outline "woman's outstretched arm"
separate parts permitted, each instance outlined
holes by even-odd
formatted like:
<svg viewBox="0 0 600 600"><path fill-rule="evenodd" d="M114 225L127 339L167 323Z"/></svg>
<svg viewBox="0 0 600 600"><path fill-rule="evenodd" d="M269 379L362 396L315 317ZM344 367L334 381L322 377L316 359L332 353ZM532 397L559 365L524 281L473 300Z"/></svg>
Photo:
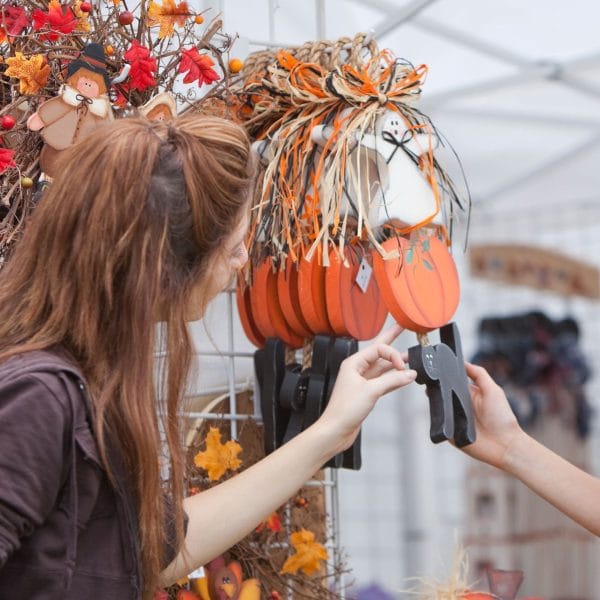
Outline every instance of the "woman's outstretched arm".
<svg viewBox="0 0 600 600"><path fill-rule="evenodd" d="M414 381L416 373L406 369L400 353L389 345L402 330L398 326L386 332L372 345L354 354L342 363L331 398L324 413L316 423L259 462L228 481L186 499L183 505L189 519L184 549L164 571L162 579L166 585L219 555L246 535L297 492L330 458L352 445L363 421L372 410L379 397Z"/></svg>

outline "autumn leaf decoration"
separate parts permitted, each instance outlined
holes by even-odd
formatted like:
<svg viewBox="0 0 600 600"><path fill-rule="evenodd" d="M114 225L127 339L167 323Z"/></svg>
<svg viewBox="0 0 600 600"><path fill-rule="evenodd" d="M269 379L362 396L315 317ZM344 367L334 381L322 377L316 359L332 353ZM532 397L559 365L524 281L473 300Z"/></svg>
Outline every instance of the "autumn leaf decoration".
<svg viewBox="0 0 600 600"><path fill-rule="evenodd" d="M187 18L191 15L186 1L182 1L177 5L174 0L163 0L162 5L153 1L149 2L148 13L148 22L150 26L160 26L158 37L161 39L172 36L174 32L174 26L184 27Z"/></svg>
<svg viewBox="0 0 600 600"><path fill-rule="evenodd" d="M19 36L30 24L30 20L25 10L19 6L4 5L2 8L2 26L0 26L0 43L7 41L7 37L14 36Z"/></svg>
<svg viewBox="0 0 600 600"><path fill-rule="evenodd" d="M196 47L182 50L182 56L179 67L179 72L183 73L187 72L182 83L190 83L197 82L200 86L205 83L210 84L220 79L219 74L212 68L215 64L208 54L200 54Z"/></svg>
<svg viewBox="0 0 600 600"><path fill-rule="evenodd" d="M218 481L224 474L228 470L236 470L241 466L242 461L236 457L242 451L242 447L236 442L231 440L223 444L221 441L221 433L218 428L211 427L207 435L206 442L206 450L195 454L194 462L197 467L204 469L208 472L208 476L211 481Z"/></svg>
<svg viewBox="0 0 600 600"><path fill-rule="evenodd" d="M81 8L82 0L76 0L73 9L74 13L78 20L77 31L88 32L92 29L89 21L89 13L82 11Z"/></svg>
<svg viewBox="0 0 600 600"><path fill-rule="evenodd" d="M310 575L320 569L320 562L328 559L328 553L323 545L315 541L315 534L312 532L303 528L299 531L295 532L290 535L290 542L296 552L293 556L288 557L283 566L281 572L283 574L287 573L296 574L299 570L303 571L306 575Z"/></svg>
<svg viewBox="0 0 600 600"><path fill-rule="evenodd" d="M280 518L277 512L273 512L267 519L260 523L256 529L257 533L265 529L275 533L282 531L282 526Z"/></svg>
<svg viewBox="0 0 600 600"><path fill-rule="evenodd" d="M50 0L47 13L37 8L32 14L33 20L33 29L36 31L49 31L40 37L42 40L55 41L60 37L72 33L79 24L79 20L70 6L62 6L58 0Z"/></svg>
<svg viewBox="0 0 600 600"><path fill-rule="evenodd" d="M14 161L14 150L4 148L0 148L0 175L9 168L15 167L16 165Z"/></svg>
<svg viewBox="0 0 600 600"><path fill-rule="evenodd" d="M129 79L129 88L141 92L156 85L155 74L157 70L157 60L150 53L150 49L140 44L137 40L133 40L131 45L124 55L124 59L130 64Z"/></svg>
<svg viewBox="0 0 600 600"><path fill-rule="evenodd" d="M19 79L19 90L21 94L30 95L34 95L47 84L48 79L50 72L50 68L47 63L45 57L41 54L36 54L26 58L21 52L16 52L14 57L10 57L5 60L9 67L5 70L5 75Z"/></svg>

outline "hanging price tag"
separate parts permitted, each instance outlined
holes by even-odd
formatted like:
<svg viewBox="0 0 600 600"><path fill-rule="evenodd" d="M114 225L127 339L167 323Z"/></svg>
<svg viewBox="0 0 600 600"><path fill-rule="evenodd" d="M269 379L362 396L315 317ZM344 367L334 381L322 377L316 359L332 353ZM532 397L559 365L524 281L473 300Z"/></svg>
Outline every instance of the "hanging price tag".
<svg viewBox="0 0 600 600"><path fill-rule="evenodd" d="M206 577L204 567L201 566L187 576L191 579L198 579Z"/></svg>
<svg viewBox="0 0 600 600"><path fill-rule="evenodd" d="M355 281L362 291L364 293L366 293L371 279L372 273L372 267L364 256L361 262L359 268Z"/></svg>

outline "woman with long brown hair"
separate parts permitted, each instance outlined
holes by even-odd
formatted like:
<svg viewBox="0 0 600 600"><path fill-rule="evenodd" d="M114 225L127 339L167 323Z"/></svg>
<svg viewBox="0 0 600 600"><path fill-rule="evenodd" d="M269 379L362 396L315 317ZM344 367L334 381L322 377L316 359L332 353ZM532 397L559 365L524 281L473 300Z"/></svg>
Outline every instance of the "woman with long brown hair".
<svg viewBox="0 0 600 600"><path fill-rule="evenodd" d="M254 171L249 142L240 126L212 117L188 116L166 124L126 118L103 128L61 155L57 177L40 202L21 242L0 274L0 597L35 599L133 598L150 597L158 585L170 583L230 547L285 501L331 457L351 445L362 422L381 395L413 381L416 373L405 370L400 354L389 345L400 329L385 332L379 342L345 360L326 412L316 424L240 475L199 495L184 499L184 465L179 414L193 351L186 322L200 317L206 306L248 259L244 243ZM155 378L156 323L163 320L167 355L163 377ZM170 464L168 482L161 479L161 427L165 433Z"/></svg>

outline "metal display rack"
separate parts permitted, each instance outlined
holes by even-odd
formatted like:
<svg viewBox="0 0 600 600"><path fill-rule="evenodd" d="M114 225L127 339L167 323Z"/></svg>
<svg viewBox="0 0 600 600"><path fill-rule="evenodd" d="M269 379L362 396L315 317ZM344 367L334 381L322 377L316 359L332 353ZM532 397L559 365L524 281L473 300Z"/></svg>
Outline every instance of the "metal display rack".
<svg viewBox="0 0 600 600"><path fill-rule="evenodd" d="M235 290L229 289L220 296L226 299L226 322L224 330L227 342L224 351L197 351L197 357L221 357L227 363L227 385L220 387L203 388L201 382L193 396L222 394L222 399L229 399L229 413L189 411L183 414L192 419L202 419L229 422L231 439L238 439L238 422L250 419L261 422L260 406L256 399L256 394L253 395L253 414L239 413L235 394L248 389L248 385L236 383L236 366L241 361L253 360L254 353L241 351L236 348L235 337ZM326 539L324 544L328 552L327 573L328 588L336 592L341 598L345 598L345 579L339 575L342 565L342 555L339 542L340 534L338 492L338 481L336 469L323 469L323 478L309 480L302 488L323 488L326 519L325 525ZM291 508L288 502L285 511L285 517L282 523L287 535L291 534L290 519ZM288 589L286 600L293 600L293 592Z"/></svg>

